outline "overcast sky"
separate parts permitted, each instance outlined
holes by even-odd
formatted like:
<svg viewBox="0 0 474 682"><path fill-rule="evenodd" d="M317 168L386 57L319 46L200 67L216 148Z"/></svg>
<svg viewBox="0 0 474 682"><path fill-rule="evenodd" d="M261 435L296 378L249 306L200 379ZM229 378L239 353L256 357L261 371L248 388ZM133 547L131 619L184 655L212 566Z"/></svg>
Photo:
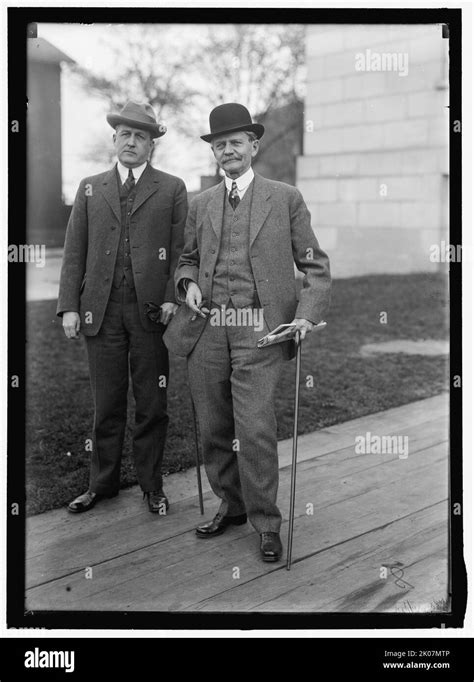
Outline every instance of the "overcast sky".
<svg viewBox="0 0 474 682"><path fill-rule="evenodd" d="M62 77L62 131L63 191L67 202L72 202L79 182L84 176L104 171L107 161L102 164L88 160L85 152L95 140L103 139L112 141L113 131L104 118L110 107L106 100L86 94L68 73L66 67ZM113 74L115 66L112 53L103 40L113 24L38 24L38 36L46 39L85 68L94 70L97 65L109 74ZM183 178L189 190L197 190L200 185L199 177L213 171L211 147L198 138L194 141L177 134L173 129L173 120L165 120L168 130L165 136L157 142L158 148L153 160L153 165ZM192 41L198 26L179 25L180 39ZM208 122L205 115L202 121L202 134L208 132Z"/></svg>

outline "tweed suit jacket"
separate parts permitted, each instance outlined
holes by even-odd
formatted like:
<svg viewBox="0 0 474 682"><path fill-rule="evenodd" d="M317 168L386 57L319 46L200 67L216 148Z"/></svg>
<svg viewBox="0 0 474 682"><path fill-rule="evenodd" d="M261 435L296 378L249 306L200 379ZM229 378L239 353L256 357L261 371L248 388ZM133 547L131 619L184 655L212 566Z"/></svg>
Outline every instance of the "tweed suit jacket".
<svg viewBox="0 0 474 682"><path fill-rule="evenodd" d="M121 211L116 166L108 171L82 180L79 187L67 227L57 309L59 317L66 311L79 312L81 320L81 331L87 336L94 336L100 330L111 289L121 230ZM187 193L183 180L158 170L148 164L136 186L136 196L130 218L130 253L141 322L146 331L156 331L157 327L145 314L145 302L149 301L159 305L166 301L175 302L174 273L183 244L183 236L187 210Z"/></svg>
<svg viewBox="0 0 474 682"><path fill-rule="evenodd" d="M264 311L264 318L270 330L283 323L291 322L295 316L317 323L321 321L329 304L331 281L328 257L320 247L312 228L310 214L298 189L285 183L269 180L255 173L250 219L249 256L258 296ZM185 244L175 272L176 294L177 300L183 303L178 285L181 278L188 278L198 284L202 292L204 306L211 302L214 270L219 251L223 219L225 185L224 181L194 197L191 203L185 230ZM179 355L186 356L192 351L207 321L199 316L192 322L193 313L182 304L163 337L169 349ZM296 293L295 266L304 276L298 301ZM284 352L287 359L293 356L292 344L285 344Z"/></svg>

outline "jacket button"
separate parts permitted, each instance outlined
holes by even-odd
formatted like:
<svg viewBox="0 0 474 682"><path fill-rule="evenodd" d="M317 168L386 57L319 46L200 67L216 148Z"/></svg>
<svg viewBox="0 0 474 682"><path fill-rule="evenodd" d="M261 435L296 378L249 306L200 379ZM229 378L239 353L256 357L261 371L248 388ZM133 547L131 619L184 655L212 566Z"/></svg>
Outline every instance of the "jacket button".
<svg viewBox="0 0 474 682"><path fill-rule="evenodd" d="M215 253L215 249L211 249L211 253L214 254Z"/></svg>
<svg viewBox="0 0 474 682"><path fill-rule="evenodd" d="M105 277L104 280L106 282L108 282L110 278L109 277Z"/></svg>
<svg viewBox="0 0 474 682"><path fill-rule="evenodd" d="M209 277L209 273L207 272L205 272L205 277L208 278Z"/></svg>
<svg viewBox="0 0 474 682"><path fill-rule="evenodd" d="M114 226L113 224L111 227L112 230L115 230L116 228L115 224Z"/></svg>
<svg viewBox="0 0 474 682"><path fill-rule="evenodd" d="M106 255L110 255L111 253L111 251L110 250L106 250Z"/></svg>

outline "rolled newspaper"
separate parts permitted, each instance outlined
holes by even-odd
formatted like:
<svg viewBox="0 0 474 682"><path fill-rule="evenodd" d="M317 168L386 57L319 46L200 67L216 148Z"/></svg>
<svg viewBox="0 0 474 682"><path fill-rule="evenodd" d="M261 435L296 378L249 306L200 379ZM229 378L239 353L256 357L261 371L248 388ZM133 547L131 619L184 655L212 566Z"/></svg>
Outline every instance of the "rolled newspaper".
<svg viewBox="0 0 474 682"><path fill-rule="evenodd" d="M280 325L263 337L257 341L257 347L260 348L274 344L288 341L294 338L297 328L295 324L289 323ZM312 331L315 331L323 329L327 323L322 321L313 327Z"/></svg>

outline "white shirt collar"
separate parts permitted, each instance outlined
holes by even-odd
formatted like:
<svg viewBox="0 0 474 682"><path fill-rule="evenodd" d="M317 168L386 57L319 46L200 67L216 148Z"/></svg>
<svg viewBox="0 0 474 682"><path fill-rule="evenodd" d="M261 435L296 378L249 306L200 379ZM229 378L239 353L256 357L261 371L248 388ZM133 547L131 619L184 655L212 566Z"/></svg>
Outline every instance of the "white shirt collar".
<svg viewBox="0 0 474 682"><path fill-rule="evenodd" d="M251 166L247 171L237 178L235 180L239 193L247 189L254 177L254 172ZM233 179L225 176L225 182L227 190L230 192L232 187Z"/></svg>
<svg viewBox="0 0 474 682"><path fill-rule="evenodd" d="M125 167L119 160L117 163L117 167L122 184L126 181L129 173L129 168ZM141 165L132 169L132 172L136 183L137 183L145 169L147 165L147 161Z"/></svg>

